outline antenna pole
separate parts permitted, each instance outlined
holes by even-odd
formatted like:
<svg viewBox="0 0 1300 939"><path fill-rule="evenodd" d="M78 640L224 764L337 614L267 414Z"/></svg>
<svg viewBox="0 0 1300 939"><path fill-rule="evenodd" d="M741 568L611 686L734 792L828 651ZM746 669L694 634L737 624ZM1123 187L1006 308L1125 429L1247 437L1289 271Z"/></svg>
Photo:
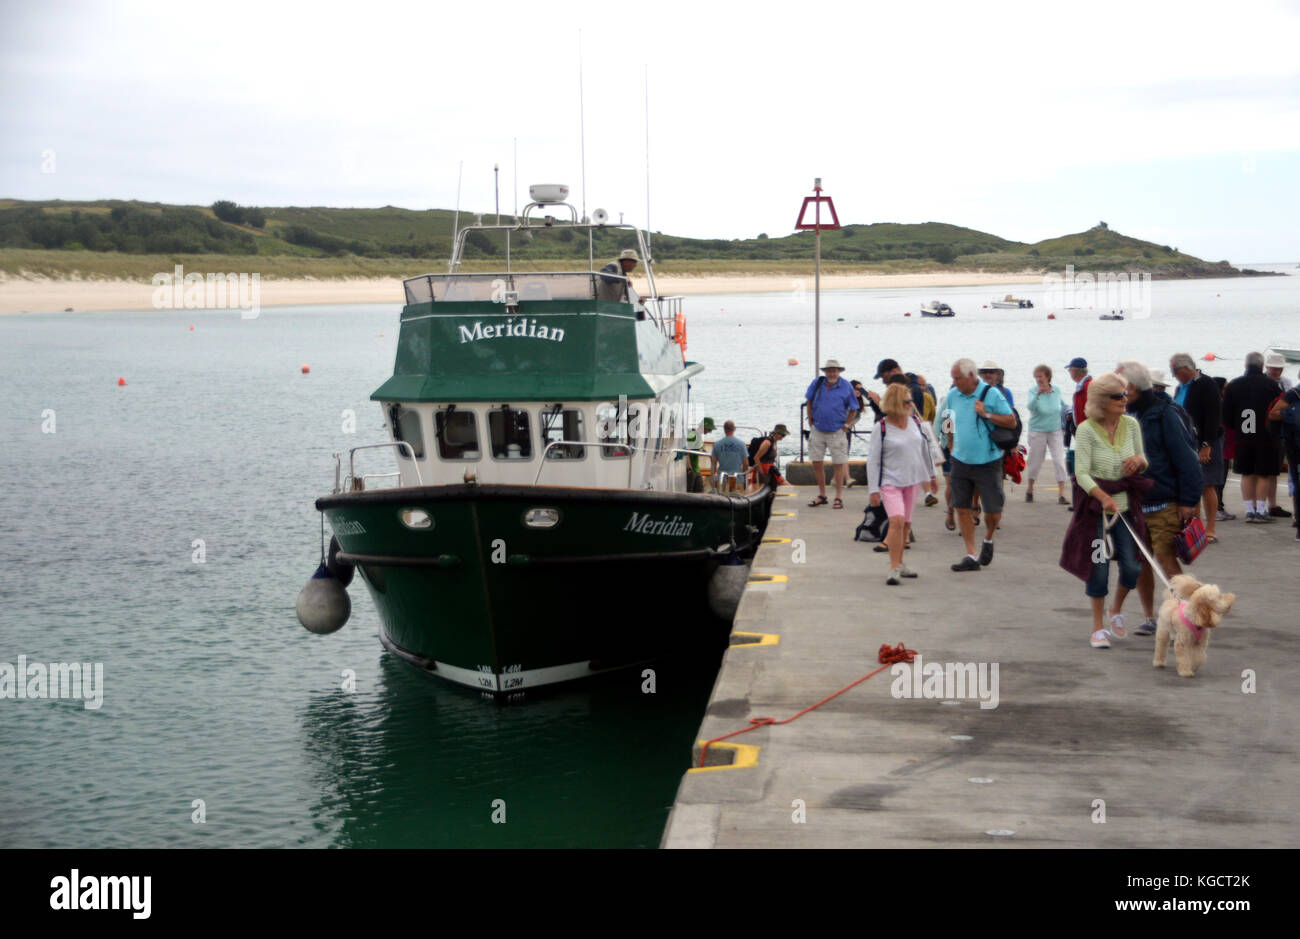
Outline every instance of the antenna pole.
<svg viewBox="0 0 1300 939"><path fill-rule="evenodd" d="M650 264L652 251L652 238L650 222L650 166L649 143L648 76L648 62L645 66L645 132L646 166L646 247L647 258L644 260L648 269Z"/></svg>
<svg viewBox="0 0 1300 939"><path fill-rule="evenodd" d="M582 32L580 28L579 33L579 79L580 101L580 153L582 181L581 180L582 190L581 200L582 208L582 220L584 224L588 221L585 204L585 114L583 84L583 61Z"/></svg>
<svg viewBox="0 0 1300 939"><path fill-rule="evenodd" d="M494 192L496 215L496 225L500 225L499 187L499 164L494 164Z"/></svg>
<svg viewBox="0 0 1300 939"><path fill-rule="evenodd" d="M518 222L518 183L517 160L517 136L513 141L514 157L513 155L514 173L514 211L515 221Z"/></svg>
<svg viewBox="0 0 1300 939"><path fill-rule="evenodd" d="M457 197L453 228L453 235L451 259L449 262L449 273L454 273L456 262L456 242L459 230L458 225L459 210L461 194L461 183L463 172L463 159L459 163L458 178Z"/></svg>

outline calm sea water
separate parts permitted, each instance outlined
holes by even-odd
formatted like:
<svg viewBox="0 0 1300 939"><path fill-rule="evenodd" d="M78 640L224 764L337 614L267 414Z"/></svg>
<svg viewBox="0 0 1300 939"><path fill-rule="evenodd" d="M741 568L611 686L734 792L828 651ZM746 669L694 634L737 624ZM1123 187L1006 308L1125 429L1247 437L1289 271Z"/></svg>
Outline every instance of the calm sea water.
<svg viewBox="0 0 1300 939"><path fill-rule="evenodd" d="M67 700L0 700L0 846L656 846L711 687L716 661L661 664L656 695L641 694L639 674L502 708L426 677L381 651L376 614L364 587L354 582L351 622L332 637L311 637L296 622L292 604L319 557L319 518L311 502L333 485L331 452L382 439L381 418L369 395L391 372L400 306L270 308L254 321L223 312L26 315L0 318L0 364L7 394L0 425L0 661L103 662L104 702L96 711ZM892 356L942 389L948 364L961 355L998 360L1020 399L1039 360L1058 367L1075 354L1106 367L1127 356L1164 366L1175 350L1229 357L1205 366L1210 374L1236 374L1246 352L1274 341L1300 347L1300 277L1154 283L1150 319L1102 324L1094 311L994 311L980 307L1009 290L1038 301L1042 286L826 292L821 349L870 385L877 359ZM689 357L707 364L692 392L704 413L748 425L796 424L802 391L813 374L810 296L758 294L691 298ZM959 311L953 320L922 320L915 311L929 299L942 299ZM505 825L492 822L495 800L505 802ZM358 417L355 434L342 432L347 409ZM207 820L193 822L201 799ZM206 561L194 563L199 538Z"/></svg>

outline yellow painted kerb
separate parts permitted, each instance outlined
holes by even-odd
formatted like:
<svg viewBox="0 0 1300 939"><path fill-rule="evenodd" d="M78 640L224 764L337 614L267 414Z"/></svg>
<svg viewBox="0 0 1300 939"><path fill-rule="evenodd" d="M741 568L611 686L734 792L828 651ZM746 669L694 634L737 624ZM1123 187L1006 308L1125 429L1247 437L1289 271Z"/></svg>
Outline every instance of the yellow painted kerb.
<svg viewBox="0 0 1300 939"><path fill-rule="evenodd" d="M729 648L735 649L762 646L772 646L780 643L780 634L772 634L742 631L733 631L733 635L740 636L746 636L761 637L756 641L729 645Z"/></svg>
<svg viewBox="0 0 1300 939"><path fill-rule="evenodd" d="M719 742L710 745L710 749L727 748L736 751L734 762L728 765L724 765L705 767L694 767L687 770L688 773L699 773L712 771L751 768L757 764L760 746L725 742ZM701 747L706 742L702 740L697 742Z"/></svg>

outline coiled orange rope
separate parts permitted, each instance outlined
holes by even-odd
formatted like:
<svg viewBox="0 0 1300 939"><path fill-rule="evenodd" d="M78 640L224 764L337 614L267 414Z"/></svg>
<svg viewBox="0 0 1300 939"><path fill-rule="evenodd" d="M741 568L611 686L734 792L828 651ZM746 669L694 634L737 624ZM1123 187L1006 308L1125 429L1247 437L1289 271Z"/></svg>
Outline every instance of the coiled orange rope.
<svg viewBox="0 0 1300 939"><path fill-rule="evenodd" d="M750 726L705 741L702 746L699 767L704 767L709 745L758 729L760 727L787 724L812 711L896 663L911 663L918 652L907 648L900 642L897 646L891 647L887 644L882 644L878 653L880 667L868 673L817 702L807 707L788 718L780 720L769 717L753 717L748 719Z"/></svg>

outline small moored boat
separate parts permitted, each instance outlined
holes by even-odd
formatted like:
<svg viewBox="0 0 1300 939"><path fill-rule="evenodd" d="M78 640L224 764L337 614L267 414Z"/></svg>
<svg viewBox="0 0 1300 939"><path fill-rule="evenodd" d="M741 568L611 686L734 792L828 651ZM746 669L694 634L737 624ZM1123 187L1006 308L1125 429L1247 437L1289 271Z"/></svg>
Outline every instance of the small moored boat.
<svg viewBox="0 0 1300 939"><path fill-rule="evenodd" d="M1002 301L991 301L991 308L1006 309L1030 309L1034 306L1032 301L1026 299L1014 298L1011 294L1007 294Z"/></svg>
<svg viewBox="0 0 1300 939"><path fill-rule="evenodd" d="M923 317L951 317L955 316L955 311L947 304L936 300L922 306L920 312Z"/></svg>

